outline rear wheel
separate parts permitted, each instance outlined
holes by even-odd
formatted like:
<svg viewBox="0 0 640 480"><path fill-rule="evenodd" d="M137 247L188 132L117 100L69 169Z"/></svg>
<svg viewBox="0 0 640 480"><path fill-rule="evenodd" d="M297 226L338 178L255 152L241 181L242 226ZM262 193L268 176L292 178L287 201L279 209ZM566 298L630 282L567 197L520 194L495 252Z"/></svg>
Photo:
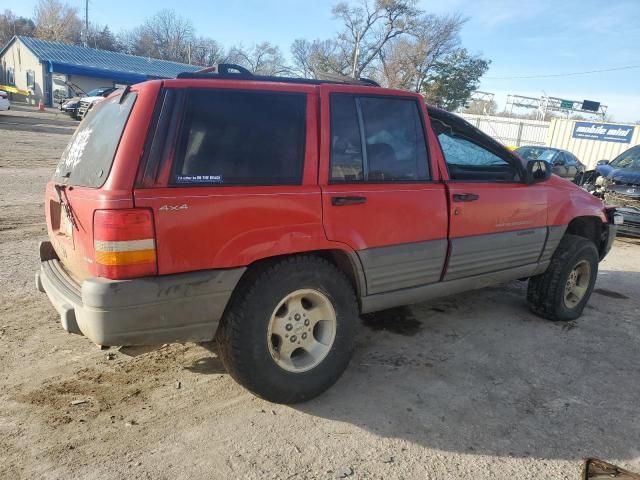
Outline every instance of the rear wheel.
<svg viewBox="0 0 640 480"><path fill-rule="evenodd" d="M546 272L529 280L527 299L532 311L542 317L554 321L571 320L579 317L590 297L597 277L599 257L597 249L592 242L582 237L568 234L564 236L553 256Z"/></svg>
<svg viewBox="0 0 640 480"><path fill-rule="evenodd" d="M262 398L279 403L294 403L310 399L326 390L339 378L349 363L358 316L357 301L351 284L342 272L321 257L301 256L287 259L249 273L239 286L226 312L217 336L223 363L233 378L246 388Z"/></svg>

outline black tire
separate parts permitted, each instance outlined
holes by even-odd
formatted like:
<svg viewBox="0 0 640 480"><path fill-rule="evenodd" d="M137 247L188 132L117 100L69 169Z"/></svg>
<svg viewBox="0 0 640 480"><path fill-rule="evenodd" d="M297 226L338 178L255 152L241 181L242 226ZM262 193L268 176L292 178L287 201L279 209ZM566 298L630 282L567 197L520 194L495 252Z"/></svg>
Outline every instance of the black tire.
<svg viewBox="0 0 640 480"><path fill-rule="evenodd" d="M583 237L568 234L563 237L552 258L548 268L543 274L530 278L527 293L527 300L532 311L539 316L552 321L566 321L575 319L579 317L589 299L594 287L597 275L599 258L598 252L593 242ZM586 261L590 268L590 277L586 292L580 301L570 309L565 303L565 286L574 267L582 261Z"/></svg>
<svg viewBox="0 0 640 480"><path fill-rule="evenodd" d="M295 403L308 400L322 393L336 382L347 367L351 357L358 317L358 306L353 287L344 274L332 264L322 258L313 256L295 256L271 264L247 273L236 290L226 311L217 334L221 359L228 372L237 382L258 396L275 403ZM319 364L306 372L290 372L277 365L269 350L267 334L271 316L277 306L288 294L300 289L313 289L320 292L329 299L336 315L335 338L329 352Z"/></svg>

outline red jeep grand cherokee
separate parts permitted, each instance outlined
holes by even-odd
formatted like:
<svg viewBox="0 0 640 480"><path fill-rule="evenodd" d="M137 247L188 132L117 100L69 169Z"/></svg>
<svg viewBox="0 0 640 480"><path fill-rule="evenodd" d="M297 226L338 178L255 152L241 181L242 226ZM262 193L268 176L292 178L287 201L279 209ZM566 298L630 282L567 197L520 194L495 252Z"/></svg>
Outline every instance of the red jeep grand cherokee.
<svg viewBox="0 0 640 480"><path fill-rule="evenodd" d="M222 360L231 375L252 392L275 402L298 402L319 394L336 381L349 363L359 314L411 303L515 279L529 278L528 300L534 313L554 321L578 318L592 292L600 261L609 250L615 236L614 215L598 199L551 173L544 161L525 162L455 115L426 106L421 95L381 88L367 81L349 83L254 76L237 66L221 65L217 73L180 74L177 79L145 82L115 93L95 107L75 132L46 190L45 210L50 241L40 245L41 267L36 278L38 288L49 296L68 332L82 334L101 346L211 340L217 332Z"/></svg>

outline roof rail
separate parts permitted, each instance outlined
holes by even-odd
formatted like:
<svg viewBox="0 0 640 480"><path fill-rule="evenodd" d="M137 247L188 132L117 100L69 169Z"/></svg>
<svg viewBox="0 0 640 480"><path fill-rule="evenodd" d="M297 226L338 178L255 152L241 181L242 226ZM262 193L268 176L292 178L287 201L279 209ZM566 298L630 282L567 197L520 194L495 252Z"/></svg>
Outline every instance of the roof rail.
<svg viewBox="0 0 640 480"><path fill-rule="evenodd" d="M264 81L288 83L311 84L315 85L324 84L350 84L380 87L378 83L372 80L363 78L357 79L342 76L330 79L314 79L291 77L278 76L256 75L245 68L235 64L219 64L193 72L183 72L178 74L176 78L181 79L231 79L255 81Z"/></svg>

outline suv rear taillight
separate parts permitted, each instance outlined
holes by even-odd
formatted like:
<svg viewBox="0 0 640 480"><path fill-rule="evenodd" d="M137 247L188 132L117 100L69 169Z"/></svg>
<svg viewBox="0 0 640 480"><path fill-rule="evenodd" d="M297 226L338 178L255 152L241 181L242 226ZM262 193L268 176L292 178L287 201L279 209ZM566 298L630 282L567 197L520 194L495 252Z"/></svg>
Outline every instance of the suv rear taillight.
<svg viewBox="0 0 640 480"><path fill-rule="evenodd" d="M153 217L152 211L147 209L134 208L132 209L104 210L97 210L94 215L94 247L96 267L98 276L114 279L123 279L153 275L157 274L157 264Z"/></svg>

